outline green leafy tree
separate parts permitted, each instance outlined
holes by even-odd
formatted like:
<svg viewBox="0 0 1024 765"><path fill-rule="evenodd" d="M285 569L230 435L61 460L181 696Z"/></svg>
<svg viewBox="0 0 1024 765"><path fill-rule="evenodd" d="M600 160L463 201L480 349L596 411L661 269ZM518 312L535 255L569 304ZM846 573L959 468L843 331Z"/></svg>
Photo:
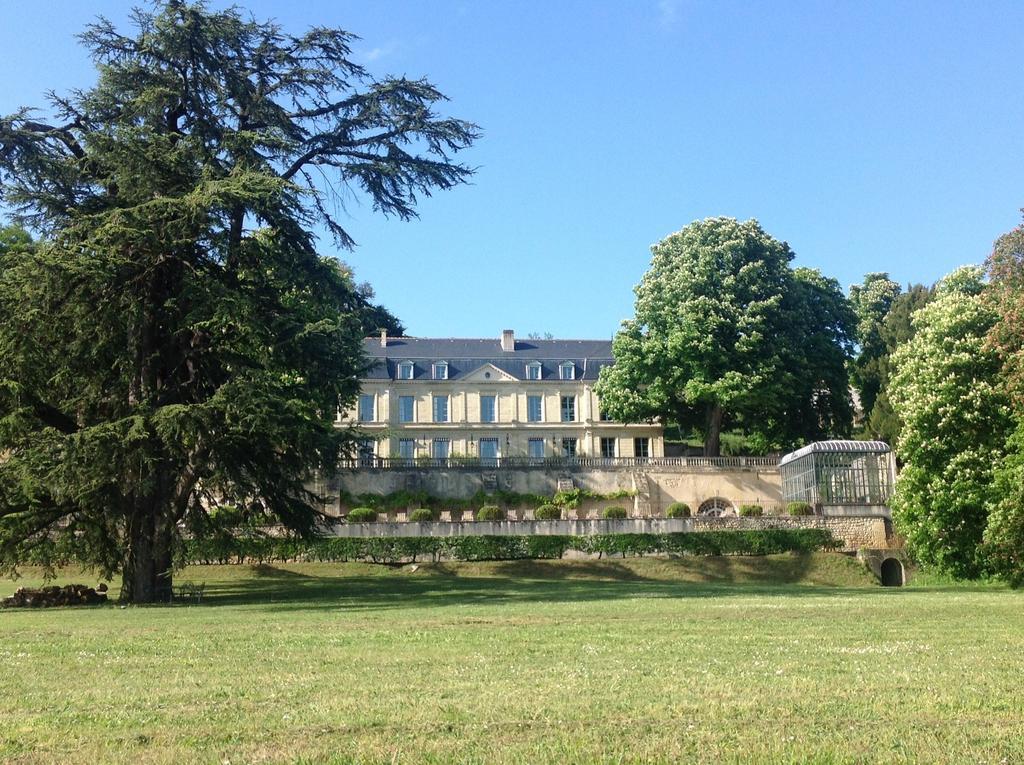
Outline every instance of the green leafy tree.
<svg viewBox="0 0 1024 765"><path fill-rule="evenodd" d="M890 444L896 444L900 430L900 420L890 401L888 388L892 372L891 356L901 346L910 340L915 333L912 317L916 311L928 304L934 295L934 288L918 284L911 286L895 298L879 329L879 334L885 349L878 359L877 369L878 373L879 391L872 408L866 415L863 431L873 439L882 440Z"/></svg>
<svg viewBox="0 0 1024 765"><path fill-rule="evenodd" d="M32 239L30 235L23 227L10 225L0 227L0 257L16 252L25 252L31 249L32 245Z"/></svg>
<svg viewBox="0 0 1024 765"><path fill-rule="evenodd" d="M368 336L373 335L382 330L386 330L388 335L394 337L404 336L406 331L404 324L384 306L373 302L375 294L371 286L365 282L357 286L357 292L364 304L359 312L363 335Z"/></svg>
<svg viewBox="0 0 1024 765"><path fill-rule="evenodd" d="M853 409L849 389L848 367L855 343L856 318L837 280L823 276L817 269L798 268L793 271L792 287L785 296L785 342L781 350L785 363L786 377L790 382L786 395L778 397L775 406L755 415L756 420L745 425L745 431L756 432L759 421L761 429L776 445L789 447L799 442L849 435L853 419Z"/></svg>
<svg viewBox="0 0 1024 765"><path fill-rule="evenodd" d="M1005 458L999 463L994 472L994 482L989 513L985 528L983 553L987 564L993 572L1003 578L1015 587L1024 586L1024 420L1018 419L1017 428L1008 441Z"/></svg>
<svg viewBox="0 0 1024 765"><path fill-rule="evenodd" d="M998 378L1001 364L999 356L984 340L998 318L983 295L982 271L968 266L955 272L937 285L935 299L912 315L916 335L897 350L892 359L894 370L889 389L891 399L904 424L895 450L904 464L892 502L895 525L907 540L909 550L921 563L958 577L975 577L986 571L985 559L980 547L993 494L993 467L1000 461L1011 426L1009 403Z"/></svg>
<svg viewBox="0 0 1024 765"><path fill-rule="evenodd" d="M1016 428L1007 445L1006 456L996 469L992 503L985 533L985 549L989 563L995 572L1017 587L1024 585L1024 225L999 238L986 264L990 284L985 296L997 318L988 335L988 343L999 355L1003 362L1002 380L1014 412Z"/></svg>
<svg viewBox="0 0 1024 765"><path fill-rule="evenodd" d="M596 389L605 410L615 419L631 423L660 417L685 429L700 429L704 435L705 455L720 454L722 429L738 426L769 444L827 430L844 417L845 381L843 340L848 331L841 293L817 272L803 271L796 277L788 266L793 256L789 246L768 236L755 220L743 222L728 218L713 218L693 223L654 246L651 266L636 289L635 317L625 322L613 342L615 365L602 370ZM821 349L832 342L819 368L812 349ZM836 390L836 374L843 379L842 389Z"/></svg>
<svg viewBox="0 0 1024 765"><path fill-rule="evenodd" d="M857 318L857 339L859 351L851 366L851 379L859 394L861 409L865 418L870 415L882 385L882 360L888 355L881 334L881 327L901 289L900 285L889 278L887 273L874 272L866 275L861 285L851 286L849 298Z"/></svg>
<svg viewBox="0 0 1024 765"><path fill-rule="evenodd" d="M989 344L998 351L1004 362L1004 380L1018 415L1024 418L1024 226L1021 226L997 239L992 253L986 263L990 287L987 294L990 304L998 317L989 334Z"/></svg>
<svg viewBox="0 0 1024 765"><path fill-rule="evenodd" d="M341 262L319 255L311 228L322 224L342 247L354 242L334 215L337 188L365 194L378 212L412 217L418 196L462 184L472 172L450 158L476 138L474 125L435 113L444 96L426 80L374 79L349 59L351 34L319 27L297 37L233 11L211 12L201 3L169 0L151 11L134 11L134 32L125 35L102 18L80 36L98 67L98 84L66 98L53 97L53 119L45 121L27 109L0 119L0 200L44 237L34 252L5 252L0 270L0 567L9 571L25 560L54 564L73 557L122 575L122 598L142 603L165 596L170 584L172 554L184 523L196 534L230 533L213 510L227 500L253 515L308 534L317 522L318 499L303 487L311 469L333 466L354 435L332 425L336 409L353 401L362 369L362 311L367 303Z"/></svg>

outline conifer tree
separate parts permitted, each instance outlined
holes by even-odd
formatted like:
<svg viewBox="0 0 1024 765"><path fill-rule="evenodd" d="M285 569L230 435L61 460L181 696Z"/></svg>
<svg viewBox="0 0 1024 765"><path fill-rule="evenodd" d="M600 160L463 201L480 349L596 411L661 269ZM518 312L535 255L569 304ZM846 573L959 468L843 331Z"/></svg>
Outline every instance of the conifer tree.
<svg viewBox="0 0 1024 765"><path fill-rule="evenodd" d="M217 505L229 501L246 513L309 534L317 521L318 500L303 487L310 470L334 464L353 436L333 426L335 412L354 398L363 364L360 342L366 302L343 264L318 252L314 228L325 228L342 248L354 242L336 213L342 193L362 194L381 214L414 217L417 197L463 184L473 171L451 158L477 138L475 125L436 113L444 95L426 79L373 79L351 59L351 33L317 27L298 37L232 10L213 12L202 3L168 0L151 11L135 11L130 34L101 19L80 35L99 72L95 87L53 99L49 119L28 108L0 119L0 200L41 237L38 246L5 248L0 265L0 568L9 572L22 560L56 564L73 557L122 575L122 599L149 602L169 593L173 551L186 522L197 533L229 532Z"/></svg>

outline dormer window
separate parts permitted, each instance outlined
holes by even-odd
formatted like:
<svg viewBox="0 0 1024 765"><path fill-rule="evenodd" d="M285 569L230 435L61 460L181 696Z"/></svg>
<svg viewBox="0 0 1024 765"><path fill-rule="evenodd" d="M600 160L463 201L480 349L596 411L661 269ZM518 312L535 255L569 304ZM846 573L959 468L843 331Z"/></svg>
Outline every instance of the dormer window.
<svg viewBox="0 0 1024 765"><path fill-rule="evenodd" d="M561 380L575 380L575 364L569 360L561 364L559 368Z"/></svg>
<svg viewBox="0 0 1024 765"><path fill-rule="evenodd" d="M538 362L531 362L526 365L527 379L530 380L541 380L541 364Z"/></svg>
<svg viewBox="0 0 1024 765"><path fill-rule="evenodd" d="M432 378L435 380L448 380L448 362L440 361L438 362L434 362L432 368Z"/></svg>
<svg viewBox="0 0 1024 765"><path fill-rule="evenodd" d="M414 376L414 366L412 362L406 361L398 363L398 379L403 380L412 380Z"/></svg>

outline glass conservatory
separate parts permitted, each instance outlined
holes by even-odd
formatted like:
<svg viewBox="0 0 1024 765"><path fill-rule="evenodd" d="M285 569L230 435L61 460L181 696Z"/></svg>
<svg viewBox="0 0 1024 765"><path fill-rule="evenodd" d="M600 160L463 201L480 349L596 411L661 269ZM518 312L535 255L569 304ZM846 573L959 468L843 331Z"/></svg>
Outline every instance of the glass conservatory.
<svg viewBox="0 0 1024 765"><path fill-rule="evenodd" d="M780 463L783 497L786 502L804 501L818 508L824 505L863 505L886 506L891 495L895 478L895 462L890 447L882 441L832 440L812 443L783 457Z"/></svg>

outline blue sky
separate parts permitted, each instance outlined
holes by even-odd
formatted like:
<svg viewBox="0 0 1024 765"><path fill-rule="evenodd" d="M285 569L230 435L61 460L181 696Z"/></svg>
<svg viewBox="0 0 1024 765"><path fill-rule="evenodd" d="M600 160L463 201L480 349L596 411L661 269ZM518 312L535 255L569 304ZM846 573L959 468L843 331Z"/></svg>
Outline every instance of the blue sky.
<svg viewBox="0 0 1024 765"><path fill-rule="evenodd" d="M355 54L373 73L429 77L451 98L450 114L479 123L485 135L462 159L479 168L473 184L422 201L418 221L384 220L356 199L350 205L348 227L360 246L343 256L417 336L497 336L503 327L573 338L607 338L632 311L632 290L649 264L649 245L696 219L719 215L758 219L770 234L791 244L799 265L815 266L847 286L869 271L888 271L896 280L932 282L960 264L984 260L995 237L1019 224L1024 203L1024 75L1018 51L1024 4L1017 2L685 2L678 0L619 2L366 2L252 0L242 3L259 18L273 17L294 33L314 24L338 26L361 35ZM130 1L5 3L0 31L0 113L43 102L43 92L89 85L94 73L73 35L98 13L123 21Z"/></svg>

